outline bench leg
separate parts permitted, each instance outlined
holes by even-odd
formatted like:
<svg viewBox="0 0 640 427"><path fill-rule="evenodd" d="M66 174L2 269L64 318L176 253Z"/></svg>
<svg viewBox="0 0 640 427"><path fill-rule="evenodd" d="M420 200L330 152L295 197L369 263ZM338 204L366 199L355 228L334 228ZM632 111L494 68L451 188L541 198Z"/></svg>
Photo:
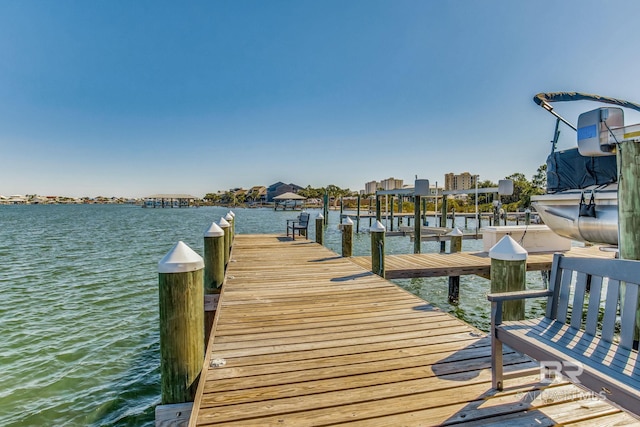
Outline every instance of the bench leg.
<svg viewBox="0 0 640 427"><path fill-rule="evenodd" d="M497 390L503 390L503 361L502 342L500 341L493 334L491 344L491 348L492 352L491 357L492 385L493 388Z"/></svg>

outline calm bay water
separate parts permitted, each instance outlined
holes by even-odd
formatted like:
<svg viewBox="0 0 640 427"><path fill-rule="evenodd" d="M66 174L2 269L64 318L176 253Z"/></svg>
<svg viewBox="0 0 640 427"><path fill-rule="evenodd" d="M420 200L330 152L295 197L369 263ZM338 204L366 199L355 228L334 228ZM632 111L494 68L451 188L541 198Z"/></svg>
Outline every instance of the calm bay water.
<svg viewBox="0 0 640 427"><path fill-rule="evenodd" d="M184 209L143 209L133 206L87 205L30 205L26 206L0 206L0 375L0 426L154 426L154 408L160 401L157 263L180 239L201 255L204 229L229 211L225 208L211 207ZM489 306L485 298L490 282L473 276L463 276L461 280L460 302L456 307L447 303L448 278L418 279L396 281L399 285L484 330L489 323ZM275 212L270 209L234 209L236 216L236 232L240 234L283 233L285 220L296 217L297 212ZM325 236L325 245L339 254L341 250L338 213L330 211L330 223ZM387 238L386 253L411 253L414 247L407 236ZM370 238L368 232L354 236L354 255L370 255ZM543 287L539 273L528 273L528 288ZM482 242L464 240L463 250L481 250ZM438 242L423 243L423 252L439 251ZM361 229L366 230L370 222L363 220ZM529 310L537 312L539 307L530 305ZM314 239L313 226L309 238Z"/></svg>

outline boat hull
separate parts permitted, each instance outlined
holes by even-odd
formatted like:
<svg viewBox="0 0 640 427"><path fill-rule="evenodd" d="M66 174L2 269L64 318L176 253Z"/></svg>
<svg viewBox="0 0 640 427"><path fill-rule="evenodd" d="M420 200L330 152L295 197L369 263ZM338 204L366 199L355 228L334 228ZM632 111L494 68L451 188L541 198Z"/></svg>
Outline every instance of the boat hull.
<svg viewBox="0 0 640 427"><path fill-rule="evenodd" d="M532 197L532 204L545 224L555 232L564 237L583 242L618 245L618 217L617 194L617 184L611 184L603 188L599 188L595 194L595 217L579 216L579 207L583 190L568 190L561 192ZM585 190L585 199L589 200L591 193L591 188Z"/></svg>

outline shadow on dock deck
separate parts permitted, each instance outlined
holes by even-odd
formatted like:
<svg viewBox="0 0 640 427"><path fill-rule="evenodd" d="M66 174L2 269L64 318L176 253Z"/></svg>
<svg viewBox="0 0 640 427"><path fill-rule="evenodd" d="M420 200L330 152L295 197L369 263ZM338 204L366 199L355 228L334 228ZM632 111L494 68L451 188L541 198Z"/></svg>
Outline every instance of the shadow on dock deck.
<svg viewBox="0 0 640 427"><path fill-rule="evenodd" d="M270 235L237 235L208 349L190 425L351 425L374 426L463 424L468 425L512 424L521 425L602 425L616 422L634 424L636 419L568 383L548 385L539 383L537 376L510 380L509 388L499 393L491 389L489 340L483 333L361 267L310 241L293 241ZM507 370L537 365L521 355L512 352L504 354Z"/></svg>

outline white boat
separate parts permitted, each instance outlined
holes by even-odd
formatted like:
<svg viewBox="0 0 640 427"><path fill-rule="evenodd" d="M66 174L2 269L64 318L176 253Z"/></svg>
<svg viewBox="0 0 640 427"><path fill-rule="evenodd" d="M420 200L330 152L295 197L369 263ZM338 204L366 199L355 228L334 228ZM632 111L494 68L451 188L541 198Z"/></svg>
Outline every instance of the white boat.
<svg viewBox="0 0 640 427"><path fill-rule="evenodd" d="M618 239L617 182L601 186L590 186L583 189L573 189L532 197L532 204L545 224L557 234L577 241L617 245ZM580 216L580 203L583 193L587 204L590 200L591 194L594 189L595 216Z"/></svg>
<svg viewBox="0 0 640 427"><path fill-rule="evenodd" d="M558 93L542 93L535 96L534 101L556 117L556 126L552 143L552 151L547 160L547 194L532 197L532 204L545 224L559 235L575 240L585 242L618 245L618 222L617 171L615 151L612 141L617 141L616 136L624 125L623 107L640 111L640 105L625 101L593 95L570 92ZM612 104L619 107L599 108L579 115L577 128L554 111L550 102L588 100ZM556 146L559 133L558 128L561 121L577 132L578 146L570 150L556 151Z"/></svg>

